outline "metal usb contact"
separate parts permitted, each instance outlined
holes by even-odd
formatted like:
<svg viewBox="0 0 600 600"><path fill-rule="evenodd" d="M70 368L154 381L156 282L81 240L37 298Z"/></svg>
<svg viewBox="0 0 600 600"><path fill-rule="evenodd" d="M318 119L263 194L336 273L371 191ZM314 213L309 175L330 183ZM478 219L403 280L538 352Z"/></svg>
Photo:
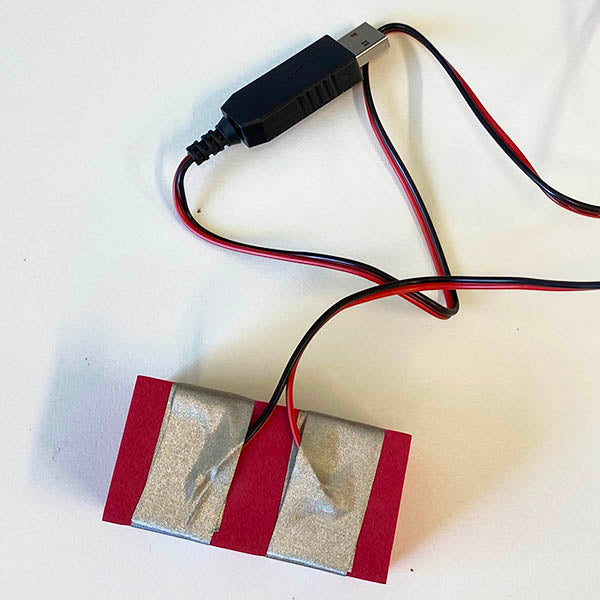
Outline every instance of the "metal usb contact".
<svg viewBox="0 0 600 600"><path fill-rule="evenodd" d="M358 63L361 67L371 60L375 56L389 47L389 41L386 35L382 33L377 29L365 22L354 29L338 40L339 43L354 54Z"/></svg>

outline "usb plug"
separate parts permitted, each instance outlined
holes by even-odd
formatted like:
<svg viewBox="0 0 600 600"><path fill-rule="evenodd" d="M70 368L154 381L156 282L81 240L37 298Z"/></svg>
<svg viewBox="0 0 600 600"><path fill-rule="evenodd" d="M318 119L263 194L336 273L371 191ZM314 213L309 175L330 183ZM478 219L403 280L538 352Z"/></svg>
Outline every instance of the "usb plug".
<svg viewBox="0 0 600 600"><path fill-rule="evenodd" d="M355 85L362 81L361 67L389 46L387 36L368 24L364 23L338 40L326 35L233 94L221 107L223 117L217 126L187 148L188 154L199 165L226 146L241 142L251 147L271 140Z"/></svg>

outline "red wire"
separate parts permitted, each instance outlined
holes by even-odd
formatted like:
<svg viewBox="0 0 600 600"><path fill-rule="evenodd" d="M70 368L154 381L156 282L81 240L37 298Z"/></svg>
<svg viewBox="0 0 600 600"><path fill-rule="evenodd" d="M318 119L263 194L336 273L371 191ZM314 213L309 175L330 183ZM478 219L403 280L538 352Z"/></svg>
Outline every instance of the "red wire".
<svg viewBox="0 0 600 600"><path fill-rule="evenodd" d="M476 105L486 121L520 159L534 174L539 176L538 172L520 149L490 114L470 87L454 67L450 65L452 70L464 87L469 96ZM588 212L580 210L568 204L562 202L547 191L542 189L545 195L554 202L563 208L581 216L592 217L598 218L598 215Z"/></svg>
<svg viewBox="0 0 600 600"><path fill-rule="evenodd" d="M175 207L179 216L188 229L207 242L220 247L242 253L284 261L322 267L340 271L355 275L377 284L382 284L388 281L372 273L353 266L330 262L325 259L314 258L292 254L281 254L274 250L256 248L217 237L201 227L184 212L180 195L177 186L177 176L187 161L187 156L181 162L177 169L172 188ZM409 296L404 299L433 316L443 320L449 318L436 313L433 309Z"/></svg>
<svg viewBox="0 0 600 600"><path fill-rule="evenodd" d="M444 274L443 268L435 251L433 241L427 229L423 216L419 210L417 201L401 170L397 166L392 156L380 134L376 126L368 104L365 103L370 125L380 145L399 180L417 219L433 261L436 273L440 276ZM485 120L522 161L528 167L537 175L538 173L524 154L516 144L495 120L487 110L474 92L455 68L451 65L453 71L464 87L466 92L476 105ZM293 396L293 387L298 361L291 372L286 385L286 403L289 422L295 444L300 445L300 434L293 416L294 411ZM465 289L450 286L446 288L438 285L434 290L443 290L447 305L451 306L452 300L448 290ZM394 295L387 292L382 296L374 296L355 304L374 300L383 296ZM586 214L566 205L560 204L565 208L579 214ZM550 199L557 200L545 192Z"/></svg>
<svg viewBox="0 0 600 600"><path fill-rule="evenodd" d="M516 284L486 283L446 283L429 282L416 284L400 284L396 287L380 291L374 290L371 294L342 307L329 318L327 322L344 310L358 305L401 293L402 295L413 292L434 291L443 291L477 289L486 290L490 289L511 290L511 289L541 291L555 291L559 292L572 291L580 291L569 288L561 288L538 285ZM294 365L286 384L286 407L290 429L295 443L300 446L301 437L294 414L293 386L296 371L303 354L302 352Z"/></svg>
<svg viewBox="0 0 600 600"><path fill-rule="evenodd" d="M410 186L403 173L396 164L387 146L382 138L376 125L368 103L365 101L366 110L371 127L392 168L397 176L407 197L411 205L413 212L416 217L423 236L425 240L437 274L441 276L446 274L436 251L434 242L427 227L425 219L419 208L419 204L417 199L414 195ZM451 307L453 303L451 295L447 292L444 293L447 306Z"/></svg>
<svg viewBox="0 0 600 600"><path fill-rule="evenodd" d="M297 361L289 375L286 385L286 404L287 416L293 438L297 447L299 447L301 442L301 438L299 430L297 426L297 422L294 416L295 411L293 397L293 388L296 371L299 361Z"/></svg>
<svg viewBox="0 0 600 600"><path fill-rule="evenodd" d="M177 212L184 223L194 234L215 245L231 250L261 257L322 267L353 274L377 284L384 284L385 280L359 268L330 262L325 259L312 258L293 254L281 254L273 250L255 248L222 239L199 227L197 223L186 215L182 208L181 199L174 179L173 186L173 195ZM460 289L524 289L550 291L574 291L569 289L547 288L540 286L527 286L496 284L437 284L433 283L413 286L400 286L391 291L375 292L367 297L346 306L341 310L380 298L396 295L400 295L413 304L438 318L445 318L406 294L418 291L443 291L447 305L452 307L452 299L449 292ZM435 246L426 226L425 220L419 209L418 203L402 171L398 168L374 123L373 117L367 105L367 113L370 124L380 145L399 180L415 214L433 262L437 275L444 275L444 269L435 250ZM516 144L500 126L490 114L470 87L452 65L453 71L486 121L528 168L537 175L537 171ZM295 443L300 446L301 437L294 416L293 385L300 356L288 378L286 386L286 402L288 419ZM545 192L548 197L570 211L586 216L589 215L570 206L560 203L550 194ZM179 166L178 171L184 166L185 158Z"/></svg>
<svg viewBox="0 0 600 600"><path fill-rule="evenodd" d="M450 64L451 69L464 87L466 92L473 101L488 123L529 169L531 169L537 176L538 173L524 154L516 144L495 120L490 114L470 87L455 68Z"/></svg>
<svg viewBox="0 0 600 600"><path fill-rule="evenodd" d="M385 280L373 274L352 266L329 262L324 259L311 258L292 254L280 254L272 250L255 248L224 240L197 226L197 224L186 215L181 204L181 199L174 179L173 186L173 196L175 200L175 206L179 216L189 230L206 241L212 244L226 249L257 256L285 261L324 267L357 275L369 280L374 283L385 283ZM182 168L183 164L188 160L186 156L182 161L178 167L178 171Z"/></svg>
<svg viewBox="0 0 600 600"><path fill-rule="evenodd" d="M409 200L411 207L416 218L424 238L434 265L435 270L438 275L445 275L445 271L437 254L434 243L426 224L425 219L419 208L418 200L414 195L410 186L403 173L397 166L374 121L373 116L367 103L365 102L366 110L370 125L388 161L398 178L405 193ZM297 446L300 446L301 438L294 415L293 385L299 360L298 360L291 371L286 384L286 401L287 415L292 435ZM447 306L452 306L452 297L449 292L453 287L443 291Z"/></svg>

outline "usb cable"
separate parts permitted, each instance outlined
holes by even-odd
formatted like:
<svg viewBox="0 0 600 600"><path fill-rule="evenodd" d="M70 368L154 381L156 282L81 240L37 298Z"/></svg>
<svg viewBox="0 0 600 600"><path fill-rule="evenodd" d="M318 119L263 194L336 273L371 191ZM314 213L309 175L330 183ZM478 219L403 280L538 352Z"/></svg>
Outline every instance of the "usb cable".
<svg viewBox="0 0 600 600"><path fill-rule="evenodd" d="M579 282L513 277L480 277L452 276L439 239L420 192L384 128L376 110L369 82L369 62L389 46L388 34L400 33L410 36L430 52L449 76L480 123L520 170L552 200L563 208L588 217L600 217L600 207L576 200L555 189L543 180L523 153L493 118L458 72L425 36L409 25L392 22L377 29L364 23L336 41L326 35L273 69L234 93L222 106L223 116L216 126L187 148L187 155L176 170L173 183L173 196L178 214L189 229L204 240L228 249L254 255L333 269L357 275L376 285L346 297L324 312L303 337L288 362L265 409L249 428L246 441L252 439L265 423L285 390L290 428L296 444L300 444L300 433L293 417L293 381L302 353L322 326L344 309L391 295L398 295L439 319L447 319L459 312L458 289L509 289L555 291L600 290L600 281ZM184 184L185 175L192 164L201 164L228 146L242 142L249 147L270 141L346 91L362 82L369 121L385 155L398 178L412 207L428 247L437 276L400 281L376 267L352 259L312 252L268 248L236 241L210 231L194 218L187 203ZM435 290L444 292L445 305L437 302L422 292Z"/></svg>
<svg viewBox="0 0 600 600"><path fill-rule="evenodd" d="M362 80L361 67L383 50L390 46L386 35L366 23L364 23L337 41L326 35L233 94L222 106L223 117L216 126L187 148L188 154L199 165L228 146L241 142L250 147L270 141L358 83Z"/></svg>

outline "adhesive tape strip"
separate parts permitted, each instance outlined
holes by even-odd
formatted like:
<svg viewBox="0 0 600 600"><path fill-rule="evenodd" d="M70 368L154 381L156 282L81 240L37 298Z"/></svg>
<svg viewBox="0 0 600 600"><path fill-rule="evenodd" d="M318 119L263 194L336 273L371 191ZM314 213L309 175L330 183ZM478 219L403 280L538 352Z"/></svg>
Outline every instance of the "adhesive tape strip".
<svg viewBox="0 0 600 600"><path fill-rule="evenodd" d="M218 530L229 490L253 410L253 402L237 395L202 388L173 384L145 487L134 512L131 524L136 527L157 531L209 544L214 532Z"/></svg>
<svg viewBox="0 0 600 600"><path fill-rule="evenodd" d="M268 556L345 575L352 569L356 548L380 456L385 430L317 413L301 412L298 421L303 431L301 448L292 448L277 519L267 552ZM219 527L253 409L253 402L240 396L208 389L174 384L171 389L147 479L131 520L133 526L207 543Z"/></svg>
<svg viewBox="0 0 600 600"><path fill-rule="evenodd" d="M356 548L380 455L385 432L381 429L317 413L308 413L304 423L301 445L297 452L284 494L275 528L269 545L268 556L345 575L352 569Z"/></svg>

